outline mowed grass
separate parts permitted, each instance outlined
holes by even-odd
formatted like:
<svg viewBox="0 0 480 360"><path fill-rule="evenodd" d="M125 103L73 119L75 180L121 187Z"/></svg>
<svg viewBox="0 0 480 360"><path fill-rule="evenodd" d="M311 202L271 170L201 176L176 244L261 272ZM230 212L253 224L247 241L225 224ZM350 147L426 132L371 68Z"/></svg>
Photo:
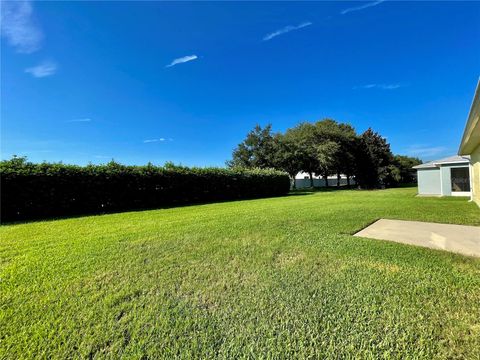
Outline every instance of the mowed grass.
<svg viewBox="0 0 480 360"><path fill-rule="evenodd" d="M0 359L35 358L286 358L437 358L480 359L480 259L383 241L355 238L350 235L379 218L415 220L462 224L480 225L480 209L463 199L415 198L415 188L373 191L336 191L263 199L9 225L0 227Z"/></svg>

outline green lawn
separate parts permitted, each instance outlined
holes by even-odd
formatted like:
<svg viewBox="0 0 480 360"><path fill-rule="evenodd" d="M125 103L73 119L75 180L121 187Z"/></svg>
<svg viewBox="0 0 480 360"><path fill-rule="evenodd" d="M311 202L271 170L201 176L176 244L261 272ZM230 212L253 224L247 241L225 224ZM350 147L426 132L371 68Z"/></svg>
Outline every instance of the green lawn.
<svg viewBox="0 0 480 360"><path fill-rule="evenodd" d="M382 241L354 238L351 234L379 218L389 218L480 225L480 209L463 199L416 198L414 188L376 191L338 191L291 195L286 197L77 218L2 226L0 232L0 359L89 357L168 358L424 358L480 359L480 259Z"/></svg>

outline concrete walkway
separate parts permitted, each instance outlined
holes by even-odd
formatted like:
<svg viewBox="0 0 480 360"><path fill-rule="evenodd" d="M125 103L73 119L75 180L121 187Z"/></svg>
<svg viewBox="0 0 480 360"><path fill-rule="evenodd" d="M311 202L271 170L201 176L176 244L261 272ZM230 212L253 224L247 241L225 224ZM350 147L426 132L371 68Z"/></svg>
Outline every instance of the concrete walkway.
<svg viewBox="0 0 480 360"><path fill-rule="evenodd" d="M480 257L480 227L472 226L457 225L397 220L381 219L355 234L354 236L391 241L407 244L454 252L466 255Z"/></svg>

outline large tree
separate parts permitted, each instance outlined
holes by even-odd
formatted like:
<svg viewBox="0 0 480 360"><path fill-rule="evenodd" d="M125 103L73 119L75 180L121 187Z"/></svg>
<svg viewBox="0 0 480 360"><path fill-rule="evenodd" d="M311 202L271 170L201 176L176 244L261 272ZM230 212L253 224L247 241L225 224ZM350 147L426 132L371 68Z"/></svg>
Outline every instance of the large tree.
<svg viewBox="0 0 480 360"><path fill-rule="evenodd" d="M337 163L340 151L340 146L337 142L330 140L326 140L319 143L316 147L317 151L317 155L318 167L316 173L323 174L325 181L325 186L328 187L329 185L328 181L328 177L337 167Z"/></svg>
<svg viewBox="0 0 480 360"><path fill-rule="evenodd" d="M322 174L326 181L328 187L328 176L333 174L337 175L337 186L340 186L340 175L343 174L347 175L347 182L349 185L350 177L354 173L355 161L355 153L356 135L355 130L351 125L337 122L331 119L325 119L315 123L317 140L318 148L322 150L319 154L324 158L329 156L328 166L322 166ZM327 152L322 155L322 152Z"/></svg>
<svg viewBox="0 0 480 360"><path fill-rule="evenodd" d="M385 184L390 187L394 187L400 184L406 184L413 183L416 179L416 171L412 167L422 163L420 159L406 156L398 155L394 155L391 162L387 169L387 175L385 180Z"/></svg>
<svg viewBox="0 0 480 360"><path fill-rule="evenodd" d="M262 168L275 168L275 158L276 146L273 133L272 135L271 125L269 124L263 128L259 125L256 125L254 129L248 133L244 141L238 145L236 149L233 152L232 159L226 163L230 167L240 167L251 168L255 167Z"/></svg>
<svg viewBox="0 0 480 360"><path fill-rule="evenodd" d="M391 153L390 146L384 137L370 128L359 137L356 160L356 178L357 182L361 187L368 188L373 188L385 185L385 182L389 173L389 165L391 165L393 160L393 154Z"/></svg>
<svg viewBox="0 0 480 360"><path fill-rule="evenodd" d="M313 174L319 169L318 160L318 154L316 132L315 126L311 123L303 122L294 127L287 130L285 136L286 141L296 144L295 145L299 168L310 175L310 186L314 187Z"/></svg>
<svg viewBox="0 0 480 360"><path fill-rule="evenodd" d="M347 186L350 186L350 178L354 175L355 171L355 158L357 151L357 135L355 129L349 124L340 123L339 125L342 135L339 141L340 143L340 151L338 159L338 170L337 168L338 181L340 180L339 177L340 174L345 174L347 181Z"/></svg>
<svg viewBox="0 0 480 360"><path fill-rule="evenodd" d="M296 188L295 179L296 175L302 170L301 165L302 163L300 149L296 141L282 134L276 134L274 140L275 138L276 152L274 161L275 165L275 168L282 170L288 173L291 179L293 188Z"/></svg>
<svg viewBox="0 0 480 360"><path fill-rule="evenodd" d="M399 170L399 174L400 178L399 182L404 184L409 183L413 183L416 179L416 171L413 167L422 163L422 161L418 158L399 155L395 155L393 159L394 164Z"/></svg>
<svg viewBox="0 0 480 360"><path fill-rule="evenodd" d="M414 173L411 168L421 162L419 159L402 156L394 157L390 150L390 146L384 137L370 128L358 137L352 125L337 122L331 119L325 119L314 123L303 122L289 129L284 134L278 133L274 135L270 124L263 128L258 125L248 133L244 141L237 146L233 153L232 160L226 163L232 167L238 166L250 168L255 167L280 169L288 173L295 186L295 176L300 170L310 175L310 186L314 186L313 175L324 176L326 186L328 186L328 176L337 174L337 186L340 186L340 174L347 175L347 185L350 185L350 179L353 174L359 186L365 188L372 188L382 186L395 186L401 183L414 181Z"/></svg>

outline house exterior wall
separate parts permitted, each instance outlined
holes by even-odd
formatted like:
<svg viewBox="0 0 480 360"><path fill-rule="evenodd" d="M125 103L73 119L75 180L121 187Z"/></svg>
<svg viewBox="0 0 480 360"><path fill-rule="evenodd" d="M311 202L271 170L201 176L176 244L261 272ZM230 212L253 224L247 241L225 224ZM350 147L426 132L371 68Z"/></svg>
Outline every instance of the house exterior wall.
<svg viewBox="0 0 480 360"><path fill-rule="evenodd" d="M441 181L441 177L440 168L429 168L425 169L417 169L418 193L420 195L442 195Z"/></svg>
<svg viewBox="0 0 480 360"><path fill-rule="evenodd" d="M472 195L472 200L480 207L480 144L471 154L471 173Z"/></svg>
<svg viewBox="0 0 480 360"><path fill-rule="evenodd" d="M471 184L471 199L480 207L480 80L479 78L473 100L467 120L458 153L460 155L470 155L470 160L471 166L470 170Z"/></svg>

